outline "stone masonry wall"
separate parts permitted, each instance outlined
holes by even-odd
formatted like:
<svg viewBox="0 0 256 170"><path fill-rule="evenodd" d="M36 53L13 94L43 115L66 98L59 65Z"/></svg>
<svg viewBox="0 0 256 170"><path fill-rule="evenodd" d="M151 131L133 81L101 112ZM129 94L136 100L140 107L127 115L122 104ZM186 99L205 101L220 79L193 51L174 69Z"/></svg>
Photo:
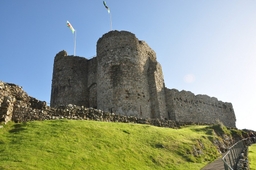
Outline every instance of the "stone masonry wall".
<svg viewBox="0 0 256 170"><path fill-rule="evenodd" d="M233 108L231 103L224 103L208 96L204 95L195 95L191 92L172 90L165 88L164 79L161 66L156 59L156 53L148 46L146 42L138 40L134 34L126 31L110 31L102 36L97 43L97 56L89 60L81 57L67 56L66 52L62 51L56 55L54 63L51 99L51 106L55 107L60 106L64 106L71 104L99 109L103 111L125 116L135 116L141 118L164 119L174 120L180 122L215 123L219 120L229 127L235 127L236 120ZM6 105L6 109L13 107Z"/></svg>
<svg viewBox="0 0 256 170"><path fill-rule="evenodd" d="M5 83L0 81L0 122L4 122L6 123L12 120L16 117L19 117L23 115L27 115L32 113L33 116L35 110L40 110L40 112L44 109L46 108L46 102L43 102L36 99L27 95L20 86L10 83Z"/></svg>
<svg viewBox="0 0 256 170"><path fill-rule="evenodd" d="M164 89L164 80L161 65L157 62L156 57L156 53L148 46L146 42L142 41L139 41L139 53L141 57L140 60L142 61L143 71L144 76L147 77L147 85L149 93L150 111L150 117L153 118L167 118L166 115L167 115L166 108Z"/></svg>
<svg viewBox="0 0 256 170"><path fill-rule="evenodd" d="M131 33L123 31L113 31L104 35L98 40L97 45L98 72L97 76L98 80L97 87L98 90L97 99L98 108L105 111L112 112L123 115L132 116L136 116L146 118L150 118L150 97L149 93L147 77L145 73L145 66L147 58L143 52L140 48L139 42L135 35Z"/></svg>
<svg viewBox="0 0 256 170"><path fill-rule="evenodd" d="M166 107L165 88L162 70L161 67L161 65L157 62L151 62L151 64L148 70L148 85L150 89L151 99L151 112L152 118L168 118Z"/></svg>
<svg viewBox="0 0 256 170"><path fill-rule="evenodd" d="M176 128L180 126L195 124L212 124L217 123L212 121L205 122L191 119L185 119L177 118L180 120L154 119L146 118L142 118L134 116L128 116L102 111L102 110L69 104L65 106L55 107L57 108L47 106L46 102L38 100L34 98L27 95L20 86L13 84L9 83L5 83L0 81L0 123L5 122L6 123L11 120L15 122L39 121L46 120L62 119L85 120L90 120L101 121L114 122L133 123L148 124L156 126ZM176 93L180 93L179 91L172 89L173 90L166 89L169 93L169 97L181 97ZM182 93L187 93L190 95L193 93L183 91ZM231 125L227 127L235 127L234 124L229 124ZM226 120L223 124L229 125ZM220 102L218 104L224 104L226 103ZM209 97L209 101L211 101Z"/></svg>
<svg viewBox="0 0 256 170"><path fill-rule="evenodd" d="M54 60L54 65L53 72L52 83L51 102L50 100L51 106L53 106L66 105L72 103L72 104L81 105L88 105L88 98L85 96L88 96L88 91L86 87L87 85L87 80L88 80L86 76L88 72L87 61L87 59L81 57L73 56L67 56L67 53L64 51L60 51L56 56Z"/></svg>
<svg viewBox="0 0 256 170"><path fill-rule="evenodd" d="M168 112L170 119L182 122L202 122L206 123L211 124L217 123L218 121L222 122L225 126L230 127L236 127L235 123L236 121L235 115L232 104L216 100L217 98L206 96L208 95L195 95L188 91L179 91L175 89L166 89L167 107Z"/></svg>
<svg viewBox="0 0 256 170"><path fill-rule="evenodd" d="M168 120L152 119L148 119L140 118L132 116L126 116L115 114L116 113L105 112L98 109L91 108L87 108L83 106L78 106L70 104L66 106L61 106L56 108L47 106L45 101L41 101L28 95L20 86L13 84L9 83L5 83L0 81L0 123L2 122L6 123L12 120L17 123L32 121L37 121L50 120L61 119L84 120L90 120L112 122L135 123L145 124L149 124L157 126L168 127L176 128L188 124L194 124L190 122L185 123Z"/></svg>
<svg viewBox="0 0 256 170"><path fill-rule="evenodd" d="M87 78L88 83L86 88L88 89L88 102L88 107L97 108L97 58L95 57L89 60L88 61L88 73ZM86 98L87 96L83 96ZM84 76L86 76L85 74Z"/></svg>
<svg viewBox="0 0 256 170"><path fill-rule="evenodd" d="M138 40L133 33L125 31L111 31L100 38L97 43L97 58L98 62L97 81L97 108L107 111L114 112L118 114L142 117L143 118L166 118L167 114L166 109L164 89L164 81L161 67L158 62L157 64L155 52L143 41Z"/></svg>

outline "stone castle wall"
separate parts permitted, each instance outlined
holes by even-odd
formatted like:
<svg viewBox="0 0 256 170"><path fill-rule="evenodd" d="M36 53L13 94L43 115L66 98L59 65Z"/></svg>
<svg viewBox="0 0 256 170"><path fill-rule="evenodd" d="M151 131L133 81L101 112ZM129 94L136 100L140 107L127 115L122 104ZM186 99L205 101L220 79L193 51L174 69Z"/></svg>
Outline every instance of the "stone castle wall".
<svg viewBox="0 0 256 170"><path fill-rule="evenodd" d="M146 118L163 118L167 116L165 104L164 83L162 70L160 65L156 60L156 53L143 41L139 41L132 33L124 31L111 31L100 38L97 43L97 56L89 60L81 57L73 56L67 56L66 52L62 51L57 54L55 58L54 65L52 83L51 106L63 106L71 103L73 104L96 108L106 111L124 115L141 117Z"/></svg>
<svg viewBox="0 0 256 170"><path fill-rule="evenodd" d="M88 92L84 86L87 85L87 77L81 75L87 75L88 73L88 63L87 59L80 57L72 56L74 57L67 56L67 53L64 51L60 51L56 56L54 62L54 66L52 82L51 101L51 106L66 105L70 103L72 103L78 105L88 105L88 98L84 96L88 96Z"/></svg>
<svg viewBox="0 0 256 170"><path fill-rule="evenodd" d="M188 91L179 91L175 89L166 89L167 107L167 109L169 112L170 119L182 122L195 122L214 123L218 123L218 121L222 122L225 125L229 127L235 127L236 125L235 124L236 120L235 115L232 104L220 101L217 100L217 98L206 96L208 95L195 95L192 93Z"/></svg>
<svg viewBox="0 0 256 170"><path fill-rule="evenodd" d="M177 127L185 125L198 124L215 124L220 122L210 121L213 119L219 119L224 125L235 128L235 118L233 114L228 115L227 113L232 109L232 105L229 103L224 103L213 98L203 95L194 96L192 92L180 91L173 89L172 90L166 89L167 95L167 99L173 98L173 102L171 108L178 113L172 115L178 118L169 120L165 119L157 119L143 118L132 116L128 116L107 112L92 108L87 108L83 106L77 106L70 104L59 107L50 107L46 105L46 102L38 100L28 95L20 86L9 83L4 83L0 81L0 123L3 122L7 123L9 121L19 122L36 121L60 119L87 120L114 122L133 123L148 124L156 126L176 128ZM211 105L213 111L214 110L222 109L227 110L226 118L219 115L214 117L210 111L207 105ZM188 112L187 109L197 109L205 108L198 117L198 113ZM195 105L195 103L200 103L206 107ZM191 97L184 97L184 93ZM182 105L182 107L176 105Z"/></svg>
<svg viewBox="0 0 256 170"><path fill-rule="evenodd" d="M149 95L148 93L147 84L146 76L143 73L145 61L141 60L143 54L139 54L139 42L134 34L130 34L127 32L118 32L114 31L104 35L98 40L97 45L98 73L98 93L97 97L98 101L98 108L102 110L117 113L124 115L136 115L148 117L151 115L145 115L150 113L150 103L147 99ZM100 82L104 80L104 83L100 83ZM141 95L141 98L138 96Z"/></svg>
<svg viewBox="0 0 256 170"><path fill-rule="evenodd" d="M155 104L158 100L156 91L157 86L154 77L154 73L155 69L150 73L152 62L156 63L156 54L146 43L137 39L134 34L124 31L119 32L117 31L112 31L98 40L97 47L98 71L98 93L97 97L98 101L98 108L103 110L125 115L130 115L142 117L149 117L154 118L159 117L160 112L159 105ZM99 83L103 81L105 83Z"/></svg>
<svg viewBox="0 0 256 170"><path fill-rule="evenodd" d="M35 110L36 110L41 114L45 112L41 111L46 108L46 102L40 101L32 97L28 96L26 92L19 86L11 83L5 83L0 81L0 122L4 122L6 123L12 120L14 120L14 118L25 117L22 115L28 115L30 114L35 116L36 118Z"/></svg>
<svg viewBox="0 0 256 170"><path fill-rule="evenodd" d="M95 108L97 108L97 58L95 57L89 60L88 61L88 76L87 83L88 81L86 88L88 92L88 105L83 105L85 106Z"/></svg>
<svg viewBox="0 0 256 170"><path fill-rule="evenodd" d="M172 90L166 88L164 84L164 79L161 66L157 61L155 52L143 41L138 40L134 34L126 31L111 31L100 38L97 43L97 56L89 60L82 57L72 56L68 56L64 50L56 55L54 63L51 99L51 106L64 106L69 104L73 104L81 106L96 108L108 112L126 116L134 116L142 118L161 119L165 119L183 122L214 123L217 121L223 122L226 126L235 127L235 114L231 103L224 103L208 96L202 95L195 95L191 92Z"/></svg>
<svg viewBox="0 0 256 170"><path fill-rule="evenodd" d="M150 119L140 118L132 116L128 116L120 115L114 113L106 112L97 109L91 108L87 108L83 106L78 106L70 104L56 108L47 106L45 101L41 101L28 95L20 86L10 83L5 83L0 81L0 124L10 122L8 121L13 121L17 123L21 123L31 121L35 121L52 120L61 119L84 120L89 120L111 122L134 123L144 124L148 124L156 126L175 128L186 125L195 124L192 122L178 122L170 120Z"/></svg>

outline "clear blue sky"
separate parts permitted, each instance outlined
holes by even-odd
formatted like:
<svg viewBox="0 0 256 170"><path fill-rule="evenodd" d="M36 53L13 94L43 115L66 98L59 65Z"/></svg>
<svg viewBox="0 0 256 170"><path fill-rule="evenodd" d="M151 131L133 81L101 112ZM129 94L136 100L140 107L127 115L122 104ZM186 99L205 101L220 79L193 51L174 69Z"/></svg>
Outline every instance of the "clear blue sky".
<svg viewBox="0 0 256 170"><path fill-rule="evenodd" d="M162 66L166 87L190 91L196 94L205 94L223 101L232 103L236 114L238 128L256 129L256 38L256 0L164 0L160 1L152 0L108 0L107 3L111 10L113 30L126 30L134 33L140 40L144 40L156 52L158 61ZM51 83L54 57L60 50L66 50L71 56L73 53L73 33L65 26L68 19L77 32L77 55L90 58L96 55L96 43L99 38L110 30L110 18L101 0L59 0L0 0L0 9L1 28L0 35L1 58L0 67L0 80L20 85L31 96L50 103Z"/></svg>

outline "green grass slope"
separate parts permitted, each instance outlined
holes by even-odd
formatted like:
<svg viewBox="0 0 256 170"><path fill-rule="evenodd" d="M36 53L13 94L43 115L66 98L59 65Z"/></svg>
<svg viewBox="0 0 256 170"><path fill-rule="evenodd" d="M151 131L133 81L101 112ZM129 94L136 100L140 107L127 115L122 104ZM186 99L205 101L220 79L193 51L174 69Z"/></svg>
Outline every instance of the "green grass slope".
<svg viewBox="0 0 256 170"><path fill-rule="evenodd" d="M140 169L145 170L155 169L188 170L198 170L214 159L220 156L216 148L209 139L215 138L214 134L210 126L190 126L179 129L162 128L147 125L86 121L58 120L53 121L38 121L21 124L9 123L0 129L0 170L49 170L61 170L68 169L72 170L87 169L91 170L122 169L120 170L128 169L135 170Z"/></svg>
<svg viewBox="0 0 256 170"><path fill-rule="evenodd" d="M256 170L256 144L254 144L250 146L249 149L249 155L248 153L249 158L250 170Z"/></svg>

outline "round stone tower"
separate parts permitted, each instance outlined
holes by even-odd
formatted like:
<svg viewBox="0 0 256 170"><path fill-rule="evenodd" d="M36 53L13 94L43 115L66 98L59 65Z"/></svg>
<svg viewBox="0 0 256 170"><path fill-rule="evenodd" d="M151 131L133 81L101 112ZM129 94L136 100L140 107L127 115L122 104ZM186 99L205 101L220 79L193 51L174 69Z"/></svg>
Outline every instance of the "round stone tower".
<svg viewBox="0 0 256 170"><path fill-rule="evenodd" d="M156 104L157 99L154 90L156 90L156 82L153 75L154 80L150 81L150 76L152 72L156 71L156 65L157 65L155 52L144 42L137 39L134 34L126 31L111 31L100 38L97 43L97 60L98 64L97 73L97 108L100 109L122 115L129 115L147 118L159 118L160 116L159 104Z"/></svg>
<svg viewBox="0 0 256 170"><path fill-rule="evenodd" d="M73 56L68 56L66 52L67 51L61 51L55 56L54 63L52 80L52 84L51 99L50 104L52 107L63 106L70 104L81 105L86 106L88 102L88 98L85 96L88 96L86 87L87 83L87 77L85 77L87 74L88 69L87 68L87 59L81 57Z"/></svg>

